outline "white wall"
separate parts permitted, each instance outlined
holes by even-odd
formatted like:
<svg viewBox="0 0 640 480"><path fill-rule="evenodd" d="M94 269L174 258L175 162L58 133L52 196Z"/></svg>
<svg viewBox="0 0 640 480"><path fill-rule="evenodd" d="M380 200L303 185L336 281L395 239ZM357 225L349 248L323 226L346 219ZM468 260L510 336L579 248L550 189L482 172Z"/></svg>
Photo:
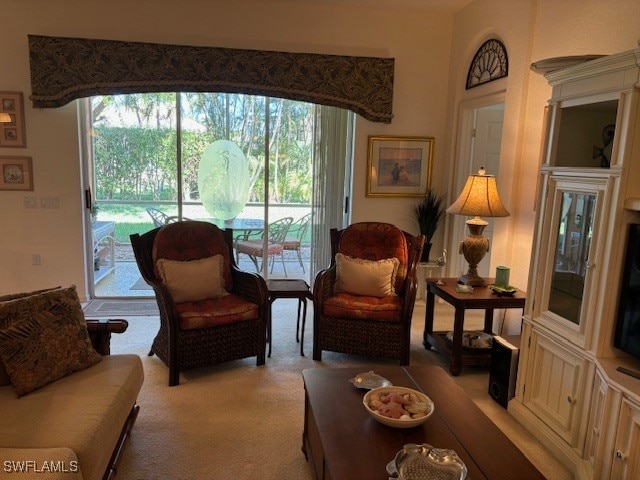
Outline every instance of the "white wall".
<svg viewBox="0 0 640 480"><path fill-rule="evenodd" d="M409 214L410 199L365 198L365 178L368 135L415 135L435 137L436 174L440 179L443 167L442 146L445 127L448 68L453 16L440 13L410 12L266 1L234 0L212 2L208 0L136 0L112 0L108 2L93 0L2 0L3 24L3 40L0 44L0 90L25 92L27 149L2 149L1 153L33 156L35 192L0 192L2 235L0 293L14 292L60 284L77 283L81 296L85 288L80 181L79 145L75 104L58 109L38 110L31 108L27 34L35 34L242 48L395 57L394 119L391 125L373 123L358 117L357 123L352 221L375 220L387 221L417 233ZM27 195L60 197L60 209L23 209L23 198ZM33 266L31 257L35 253L41 254L42 266Z"/></svg>

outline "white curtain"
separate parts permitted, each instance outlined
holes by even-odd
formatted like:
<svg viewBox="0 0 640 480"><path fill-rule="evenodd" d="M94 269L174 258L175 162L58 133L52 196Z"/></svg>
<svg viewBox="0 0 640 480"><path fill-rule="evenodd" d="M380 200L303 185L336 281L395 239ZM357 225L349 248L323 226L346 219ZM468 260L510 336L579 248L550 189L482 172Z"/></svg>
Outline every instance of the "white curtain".
<svg viewBox="0 0 640 480"><path fill-rule="evenodd" d="M316 112L315 136L316 134L313 168L312 230L311 265L311 282L313 283L317 272L329 266L331 259L330 237L329 232L330 228L344 228L349 222L351 179L351 166L354 118L350 111L333 107L318 106Z"/></svg>

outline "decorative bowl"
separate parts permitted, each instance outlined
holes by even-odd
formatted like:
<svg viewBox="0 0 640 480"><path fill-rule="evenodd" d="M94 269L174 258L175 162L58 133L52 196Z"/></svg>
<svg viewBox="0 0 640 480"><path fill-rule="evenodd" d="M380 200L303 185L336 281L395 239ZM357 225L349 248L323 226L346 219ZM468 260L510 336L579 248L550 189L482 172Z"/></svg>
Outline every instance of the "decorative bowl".
<svg viewBox="0 0 640 480"><path fill-rule="evenodd" d="M387 464L386 470L389 475L389 480L395 479L402 480L465 480L467 476L467 468L454 450L435 448L425 443L421 445L413 444L407 444L398 452L393 460Z"/></svg>
<svg viewBox="0 0 640 480"><path fill-rule="evenodd" d="M397 386L386 386L372 389L365 394L363 398L363 404L368 413L376 420L385 425L396 428L411 428L422 424L433 414L434 408L434 403L428 396L421 392L413 389ZM413 399L417 398L417 402L414 401L411 406L413 410L426 410L422 416L418 416L406 418L393 418L381 414L375 408L371 406L372 401L379 400L390 393L398 393L407 398ZM417 413L415 415L421 415Z"/></svg>

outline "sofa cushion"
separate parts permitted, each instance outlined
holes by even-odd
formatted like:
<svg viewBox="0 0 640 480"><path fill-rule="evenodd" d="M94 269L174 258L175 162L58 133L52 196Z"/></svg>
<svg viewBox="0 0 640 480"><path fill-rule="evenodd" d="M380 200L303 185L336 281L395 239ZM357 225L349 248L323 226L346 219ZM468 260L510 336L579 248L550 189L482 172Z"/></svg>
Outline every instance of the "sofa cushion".
<svg viewBox="0 0 640 480"><path fill-rule="evenodd" d="M0 296L0 302L4 302L37 294L52 290L62 288L59 286L54 287L28 292L24 292ZM11 382L7 372L5 368L4 363L0 357L0 386L9 385ZM0 318L0 330L9 326L9 319Z"/></svg>
<svg viewBox="0 0 640 480"><path fill-rule="evenodd" d="M135 402L143 382L143 371L141 359L136 355L123 355L104 356L102 361L89 368L74 373L18 399L10 386L0 387L0 447L17 448L31 447L36 448L67 447L74 451L78 460L84 480L102 480L124 424Z"/></svg>
<svg viewBox="0 0 640 480"><path fill-rule="evenodd" d="M86 324L75 286L71 286L0 303L0 317L11 325L0 331L0 357L4 363L17 395L21 396L76 371L86 368L100 361L102 357L93 349L87 330Z"/></svg>
<svg viewBox="0 0 640 480"><path fill-rule="evenodd" d="M378 298L395 295L395 283L396 275L399 265L399 260L396 258L388 258L375 261L349 257L340 253L336 253L336 292L346 292L355 295L369 296Z"/></svg>
<svg viewBox="0 0 640 480"><path fill-rule="evenodd" d="M157 269L163 282L167 287L175 303L195 302L218 297L225 295L223 272L223 258L220 254L209 257L188 261L178 261L161 258L157 262Z"/></svg>

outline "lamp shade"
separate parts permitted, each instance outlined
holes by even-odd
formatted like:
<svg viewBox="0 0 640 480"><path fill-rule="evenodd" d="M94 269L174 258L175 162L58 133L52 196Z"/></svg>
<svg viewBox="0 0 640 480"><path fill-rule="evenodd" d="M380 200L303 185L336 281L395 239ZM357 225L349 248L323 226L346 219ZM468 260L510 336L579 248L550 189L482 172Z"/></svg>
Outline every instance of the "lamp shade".
<svg viewBox="0 0 640 480"><path fill-rule="evenodd" d="M12 119L9 113L4 112L0 112L0 123L11 123L12 121Z"/></svg>
<svg viewBox="0 0 640 480"><path fill-rule="evenodd" d="M483 174L485 170L481 169L478 175L470 175L461 193L455 202L446 209L447 213L471 216L494 217L503 217L511 215L503 205L499 197L497 187L495 176Z"/></svg>

